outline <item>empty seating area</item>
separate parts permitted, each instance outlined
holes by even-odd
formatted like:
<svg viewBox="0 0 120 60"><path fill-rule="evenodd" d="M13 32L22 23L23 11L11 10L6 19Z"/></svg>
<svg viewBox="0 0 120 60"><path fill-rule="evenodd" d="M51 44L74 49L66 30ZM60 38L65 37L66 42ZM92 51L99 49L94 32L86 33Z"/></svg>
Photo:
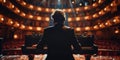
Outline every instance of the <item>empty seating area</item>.
<svg viewBox="0 0 120 60"><path fill-rule="evenodd" d="M120 53L117 53L120 51L120 47L117 46L120 46L119 43L113 40L94 40L94 44L98 46L98 55L102 55L100 54L105 55L109 55L114 54L115 55L119 55ZM2 46L4 47L2 47L3 49L3 54L7 55L11 55L12 54L13 55L18 54L22 54L21 47L25 44L25 40L9 40L5 42L4 42Z"/></svg>
<svg viewBox="0 0 120 60"><path fill-rule="evenodd" d="M119 43L113 40L96 40L94 41L97 46L98 44L98 48L101 49L105 49L116 50L120 50L120 46L119 48L120 44Z"/></svg>
<svg viewBox="0 0 120 60"><path fill-rule="evenodd" d="M22 45L24 45L24 41L22 40L13 40L9 41L9 39L6 43L5 41L2 46L3 46L3 50L15 49L20 48L21 48Z"/></svg>

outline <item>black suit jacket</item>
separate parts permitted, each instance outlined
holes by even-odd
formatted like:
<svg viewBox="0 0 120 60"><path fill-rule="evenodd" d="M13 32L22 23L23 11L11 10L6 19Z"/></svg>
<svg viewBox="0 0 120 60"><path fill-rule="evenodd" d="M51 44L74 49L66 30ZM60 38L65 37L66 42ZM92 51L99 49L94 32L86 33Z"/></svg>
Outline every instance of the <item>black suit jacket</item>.
<svg viewBox="0 0 120 60"><path fill-rule="evenodd" d="M44 30L44 33L42 39L39 43L37 47L41 49L42 49L46 44L48 48L48 54L47 52L48 55L46 59L47 60L74 60L72 52L72 50L71 46L73 46L75 50L79 50L80 48L80 47L74 33L74 29L73 29L69 27L64 26L62 27L55 26L53 27L49 27Z"/></svg>

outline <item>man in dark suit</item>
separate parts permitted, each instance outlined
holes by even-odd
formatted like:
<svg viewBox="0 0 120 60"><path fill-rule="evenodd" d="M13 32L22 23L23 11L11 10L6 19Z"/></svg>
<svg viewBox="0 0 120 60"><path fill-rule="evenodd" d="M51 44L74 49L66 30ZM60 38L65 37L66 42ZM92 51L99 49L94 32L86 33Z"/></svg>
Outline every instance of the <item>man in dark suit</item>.
<svg viewBox="0 0 120 60"><path fill-rule="evenodd" d="M71 28L67 26L64 26L65 16L64 12L60 10L56 10L52 15L52 17L54 21L54 26L46 28L45 30L44 28L44 33L42 38L41 40L37 46L37 48L42 49L43 49L43 48L46 44L48 48L48 51L47 55L48 53L46 60L74 60L71 46L73 46L73 48L74 50L79 51L80 47L80 46L76 38L74 33L74 29Z"/></svg>

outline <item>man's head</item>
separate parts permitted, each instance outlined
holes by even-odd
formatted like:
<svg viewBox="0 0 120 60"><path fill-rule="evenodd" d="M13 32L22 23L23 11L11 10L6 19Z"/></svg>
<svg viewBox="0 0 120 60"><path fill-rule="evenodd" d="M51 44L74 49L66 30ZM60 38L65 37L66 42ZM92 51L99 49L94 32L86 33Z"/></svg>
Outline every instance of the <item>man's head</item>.
<svg viewBox="0 0 120 60"><path fill-rule="evenodd" d="M55 10L52 14L52 16L51 16L55 23L63 23L65 20L65 13L61 10Z"/></svg>

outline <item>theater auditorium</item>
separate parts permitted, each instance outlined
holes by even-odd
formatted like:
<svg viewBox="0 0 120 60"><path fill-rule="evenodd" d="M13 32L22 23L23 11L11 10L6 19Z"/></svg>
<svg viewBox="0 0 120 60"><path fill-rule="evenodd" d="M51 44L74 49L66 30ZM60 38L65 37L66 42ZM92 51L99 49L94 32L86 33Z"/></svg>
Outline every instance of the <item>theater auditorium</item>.
<svg viewBox="0 0 120 60"><path fill-rule="evenodd" d="M79 51L75 51L73 46L71 45L72 52L73 54L74 60L120 60L120 0L0 0L0 60L46 60L46 59L48 55L48 49L49 49L47 45L44 46L43 49L37 49L38 43L42 38L44 34L44 29L51 26L55 26L53 25L55 24L53 18L51 17L53 12L58 9L63 11L65 14L65 18L64 25L67 26L71 27L74 30L75 36L80 48ZM60 56L60 57L55 60L60 60L61 56L60 55L56 54L56 55ZM68 37L69 35L65 34L64 37ZM63 38L55 38L58 39L58 40ZM58 32L54 31L52 32L56 32L57 33ZM61 46L63 45L61 42ZM62 47L58 47L56 48L60 48ZM58 43L57 41L56 45ZM68 43L63 43L66 44Z"/></svg>

